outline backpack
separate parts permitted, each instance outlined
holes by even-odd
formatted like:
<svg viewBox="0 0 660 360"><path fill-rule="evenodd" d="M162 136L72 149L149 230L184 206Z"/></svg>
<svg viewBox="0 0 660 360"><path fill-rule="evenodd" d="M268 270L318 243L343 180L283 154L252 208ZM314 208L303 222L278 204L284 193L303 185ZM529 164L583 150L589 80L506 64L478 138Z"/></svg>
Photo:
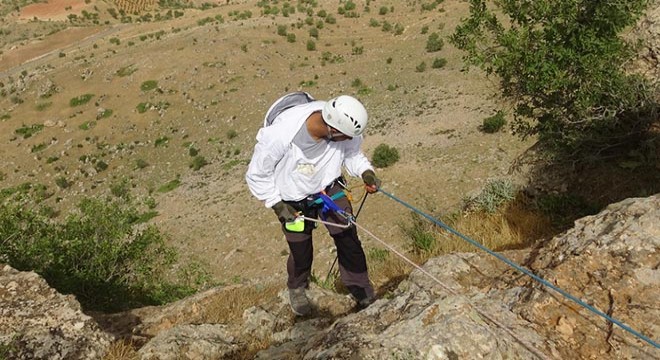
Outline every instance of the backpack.
<svg viewBox="0 0 660 360"><path fill-rule="evenodd" d="M295 106L309 103L316 100L307 92L298 91L283 96L276 101L271 106L268 110L264 119L264 127L270 126L279 115L285 111Z"/></svg>

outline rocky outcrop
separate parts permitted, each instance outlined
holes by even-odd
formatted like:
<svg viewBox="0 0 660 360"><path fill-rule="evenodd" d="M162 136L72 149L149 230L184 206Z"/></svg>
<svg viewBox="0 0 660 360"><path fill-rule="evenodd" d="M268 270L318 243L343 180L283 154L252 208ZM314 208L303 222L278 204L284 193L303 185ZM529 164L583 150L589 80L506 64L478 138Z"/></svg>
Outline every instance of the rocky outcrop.
<svg viewBox="0 0 660 360"><path fill-rule="evenodd" d="M309 359L350 359L414 358L437 359L478 358L496 359L569 358L620 359L660 357L657 349L573 302L510 269L500 261L486 254L454 254L431 259L423 268L438 279L439 283L419 271L414 271L389 299L381 299L365 310L339 319L327 329L316 331L307 330L304 341L299 340L296 346L286 342L258 353L260 359L284 359L294 357ZM660 323L648 319L660 319L657 301L660 296L660 270L656 267L660 260L660 194L646 199L630 199L610 206L600 214L577 221L575 228L533 250L510 252L503 254L519 263L523 263L550 282L653 339L660 338ZM300 322L293 327L309 326L309 322Z"/></svg>
<svg viewBox="0 0 660 360"><path fill-rule="evenodd" d="M424 271L416 270L393 291L362 311L356 311L347 296L312 287L309 294L315 309L311 317L297 319L291 315L285 291L263 304L247 309L240 321L217 323L207 321L206 306L226 298L237 286L214 289L163 307L150 307L107 316L96 316L103 328L117 337L129 338L142 346L135 356L144 359L211 359L234 358L281 359L572 359L623 359L660 358L658 349L584 307L513 269L497 258L485 253L460 253L433 258L423 265ZM598 214L578 220L572 229L531 249L503 252L505 256L579 299L655 341L660 337L660 308L656 305L660 295L660 194L648 198L630 199L611 205ZM95 322L81 312L78 304L72 297L59 295L35 274L21 272L5 267L0 274L0 343L10 350L10 358L87 359L100 358L108 346L111 336L100 331Z"/></svg>
<svg viewBox="0 0 660 360"><path fill-rule="evenodd" d="M43 278L33 272L20 272L8 266L3 265L0 272L0 354L9 359L99 359L105 354L110 344L111 336L100 330L95 321L81 311L80 305L74 297L60 294L50 287Z"/></svg>

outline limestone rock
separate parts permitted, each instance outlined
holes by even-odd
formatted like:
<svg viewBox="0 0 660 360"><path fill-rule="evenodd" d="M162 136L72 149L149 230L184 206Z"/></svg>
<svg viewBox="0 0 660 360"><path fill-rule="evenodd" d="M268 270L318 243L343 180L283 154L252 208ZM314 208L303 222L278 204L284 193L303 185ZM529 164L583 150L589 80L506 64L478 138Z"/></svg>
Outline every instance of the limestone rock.
<svg viewBox="0 0 660 360"><path fill-rule="evenodd" d="M80 303L72 296L60 294L50 287L43 278L33 272L21 272L4 265L0 270L0 345L4 345L10 359L101 359L106 352L111 343L111 336L100 330L96 322L81 311Z"/></svg>

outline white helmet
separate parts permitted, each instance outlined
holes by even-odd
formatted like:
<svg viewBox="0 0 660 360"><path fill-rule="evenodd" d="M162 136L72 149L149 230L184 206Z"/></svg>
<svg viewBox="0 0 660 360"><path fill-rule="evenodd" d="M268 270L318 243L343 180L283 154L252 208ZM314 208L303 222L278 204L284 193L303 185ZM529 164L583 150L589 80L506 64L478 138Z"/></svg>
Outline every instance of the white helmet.
<svg viewBox="0 0 660 360"><path fill-rule="evenodd" d="M368 115L364 105L358 100L350 96L343 95L327 101L322 111L322 115L325 122L330 126L338 130L342 133L348 136L353 137L361 135L367 127Z"/></svg>

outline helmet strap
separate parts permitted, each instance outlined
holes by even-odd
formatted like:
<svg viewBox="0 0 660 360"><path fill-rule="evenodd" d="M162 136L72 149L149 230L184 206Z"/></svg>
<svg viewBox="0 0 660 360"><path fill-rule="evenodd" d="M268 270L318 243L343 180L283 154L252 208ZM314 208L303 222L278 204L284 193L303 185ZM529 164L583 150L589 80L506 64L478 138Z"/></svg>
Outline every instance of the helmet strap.
<svg viewBox="0 0 660 360"><path fill-rule="evenodd" d="M328 140L332 140L334 137L334 133L332 132L332 128L326 123L325 122L327 129L327 134L326 139Z"/></svg>

